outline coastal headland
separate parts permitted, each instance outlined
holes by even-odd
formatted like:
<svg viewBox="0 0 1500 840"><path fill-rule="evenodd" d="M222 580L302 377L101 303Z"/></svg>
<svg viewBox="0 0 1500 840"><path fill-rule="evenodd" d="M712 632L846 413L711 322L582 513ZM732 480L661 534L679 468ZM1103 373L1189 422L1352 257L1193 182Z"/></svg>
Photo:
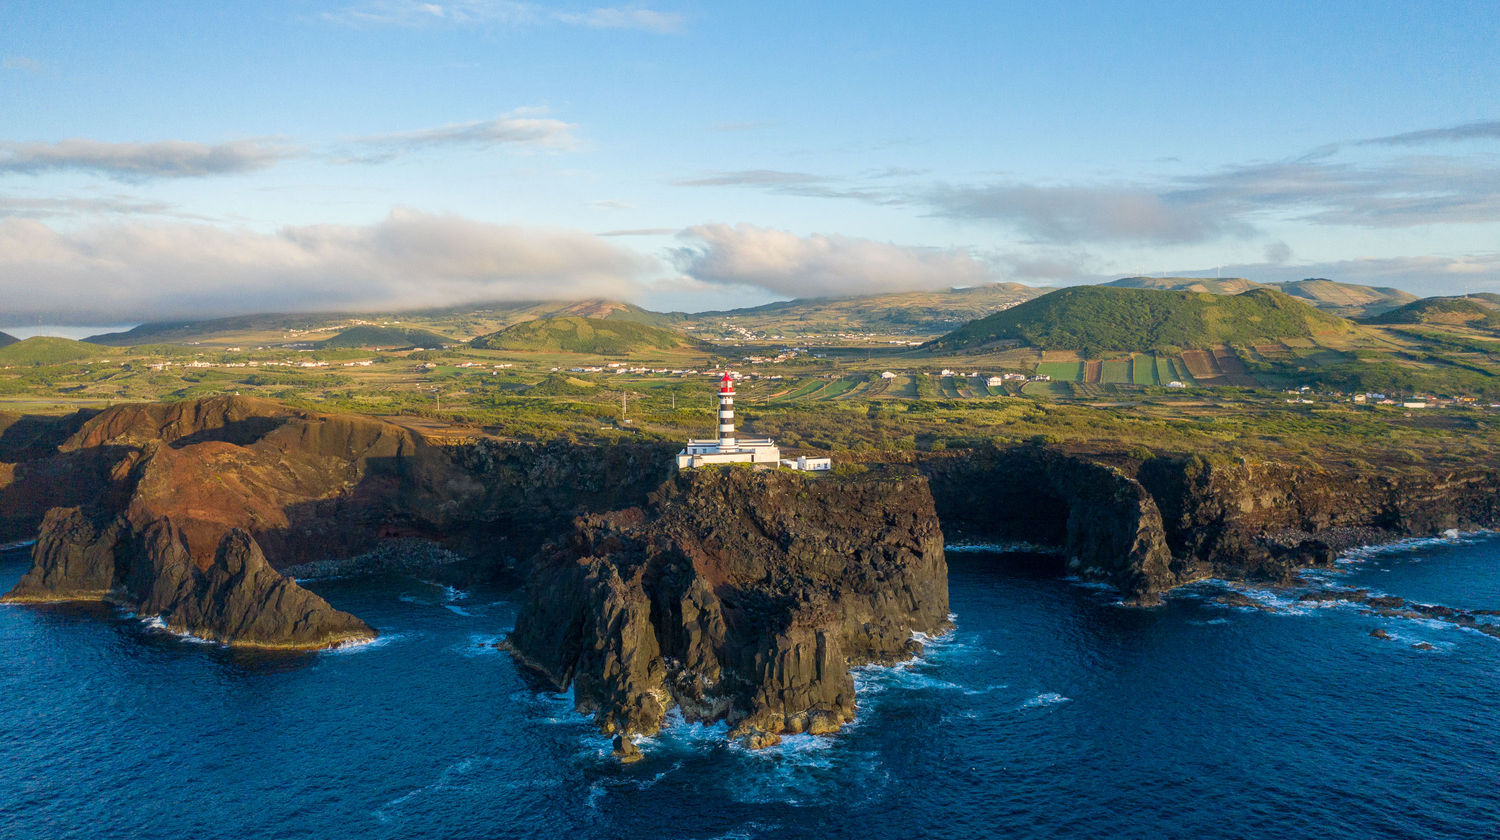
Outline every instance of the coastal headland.
<svg viewBox="0 0 1500 840"><path fill-rule="evenodd" d="M725 720L745 743L763 746L785 733L834 731L854 717L858 703L849 667L904 660L949 624L944 541L1023 542L1052 550L1058 572L1111 584L1128 604L1152 605L1173 588L1206 577L1282 582L1306 566L1325 565L1351 545L1500 524L1500 473L1483 458L1463 467L1196 453L1157 453L1063 446L1042 441L864 454L823 475L732 466L676 472L670 442L508 441L473 430L429 428L365 416L321 413L260 399L224 396L198 400L124 405L61 416L10 417L0 438L0 542L36 538L31 568L5 601L105 600L180 632L232 645L306 650L368 639L379 631L299 585L288 573L335 564L342 575L403 568L457 581L508 578L525 582L521 616L507 645L544 686L569 689L628 759L632 736L654 732L674 706L689 720ZM393 562L392 554L413 543L445 548Z"/></svg>

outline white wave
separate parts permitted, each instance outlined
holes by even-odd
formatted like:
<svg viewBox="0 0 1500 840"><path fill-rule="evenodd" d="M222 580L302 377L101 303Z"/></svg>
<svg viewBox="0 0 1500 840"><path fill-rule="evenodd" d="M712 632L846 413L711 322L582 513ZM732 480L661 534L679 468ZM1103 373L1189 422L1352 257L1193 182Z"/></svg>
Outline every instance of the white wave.
<svg viewBox="0 0 1500 840"><path fill-rule="evenodd" d="M19 550L33 546L38 541L35 539L26 540L9 543L0 546L0 553Z"/></svg>
<svg viewBox="0 0 1500 840"><path fill-rule="evenodd" d="M156 615L140 619L141 623L150 630L172 636L189 643L211 645L222 647L228 647L221 643L195 635L189 632L177 630L167 626L160 615Z"/></svg>
<svg viewBox="0 0 1500 840"><path fill-rule="evenodd" d="M975 552L998 553L1062 554L1062 548L1058 546L1050 546L1024 541L984 542L963 541L943 546L946 553L958 553Z"/></svg>
<svg viewBox="0 0 1500 840"><path fill-rule="evenodd" d="M1071 702L1071 698L1066 697L1056 692L1047 692L1038 695L1027 700L1021 706L1022 709L1043 707L1061 704L1062 703Z"/></svg>
<svg viewBox="0 0 1500 840"><path fill-rule="evenodd" d="M1497 531L1489 529L1462 531L1455 529L1449 529L1438 536L1413 537L1374 545L1357 547L1341 553L1336 561L1340 566L1356 564L1377 556L1406 553L1423 549L1443 546L1475 544L1496 537Z"/></svg>
<svg viewBox="0 0 1500 840"><path fill-rule="evenodd" d="M372 639L352 640L341 642L333 646L320 650L319 653L330 655L345 655L366 652L382 648L406 637L406 634L393 633L389 634L380 634Z"/></svg>
<svg viewBox="0 0 1500 840"><path fill-rule="evenodd" d="M467 617L472 617L472 613L471 613L459 606L449 603L450 604L444 604L444 607L456 614Z"/></svg>

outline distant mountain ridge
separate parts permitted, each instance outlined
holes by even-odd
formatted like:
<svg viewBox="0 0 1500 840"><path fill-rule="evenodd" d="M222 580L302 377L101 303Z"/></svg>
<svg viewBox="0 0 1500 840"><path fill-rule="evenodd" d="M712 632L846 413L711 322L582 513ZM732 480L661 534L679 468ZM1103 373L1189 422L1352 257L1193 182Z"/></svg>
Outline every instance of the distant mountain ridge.
<svg viewBox="0 0 1500 840"><path fill-rule="evenodd" d="M565 316L529 320L488 335L473 339L469 344L478 349L526 351L557 351L600 355L625 354L645 350L695 349L706 347L702 342L671 330L623 319L593 318Z"/></svg>
<svg viewBox="0 0 1500 840"><path fill-rule="evenodd" d="M1305 301L1325 311L1347 318L1356 318L1372 316L1417 300L1416 295L1391 287L1377 287L1339 282L1323 278L1314 278L1276 283L1261 283L1244 278L1150 277L1124 277L1101 285L1114 287L1197 292L1234 295L1253 289L1271 289Z"/></svg>
<svg viewBox="0 0 1500 840"><path fill-rule="evenodd" d="M2 348L18 342L20 340L4 332L0 332L0 348Z"/></svg>
<svg viewBox="0 0 1500 840"><path fill-rule="evenodd" d="M1228 343L1243 344L1307 336L1322 332L1345 332L1357 328L1350 322L1273 289L1255 288L1235 295L1104 286L1071 286L976 321L926 345L932 349L948 351L985 346L1000 341L1016 341L1044 350L1072 350L1091 358L1107 353L1209 348Z"/></svg>
<svg viewBox="0 0 1500 840"><path fill-rule="evenodd" d="M534 301L498 302L389 313L258 314L204 320L149 323L121 332L92 336L86 341L113 346L164 344L275 345L293 343L317 344L356 327L428 331L454 342L493 334L518 323L541 318L578 317L609 321L623 321L682 331L706 338L723 336L738 341L754 336L795 341L801 336L850 334L907 335L922 339L950 332L964 324L1042 296L1056 289L1012 283L992 283L943 290L797 299L744 308L693 313L653 311L621 301L598 298L575 301ZM1342 283L1322 278L1264 284L1244 278L1154 277L1119 277L1099 287L1206 293L1229 296L1256 289L1275 290L1345 318L1368 318L1418 300L1416 296L1394 288Z"/></svg>

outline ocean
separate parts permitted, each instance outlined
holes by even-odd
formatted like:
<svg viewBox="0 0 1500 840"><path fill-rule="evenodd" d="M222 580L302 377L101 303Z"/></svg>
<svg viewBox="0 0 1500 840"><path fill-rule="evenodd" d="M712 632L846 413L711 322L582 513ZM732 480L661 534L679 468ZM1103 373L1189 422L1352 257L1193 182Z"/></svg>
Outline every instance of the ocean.
<svg viewBox="0 0 1500 840"><path fill-rule="evenodd" d="M497 588L454 589L407 578L326 580L308 586L383 631L372 645L312 654L250 653L187 640L103 605L0 606L0 838L513 838L1241 838L1500 837L1500 640L1448 623L1371 615L1360 604L1306 605L1286 590L1239 588L1264 608L1222 606L1215 583L1190 586L1154 610L1121 607L1110 590L1059 578L1026 555L955 549L949 556L955 630L900 667L859 669L859 720L836 737L789 737L778 747L753 752L725 742L724 727L675 722L642 744L646 760L620 766L588 719L572 711L570 697L535 691L495 643L514 625L517 593ZM1361 588L1454 607L1500 609L1500 537L1471 535L1354 553L1312 584ZM0 588L10 588L29 565L25 550L0 554Z"/></svg>

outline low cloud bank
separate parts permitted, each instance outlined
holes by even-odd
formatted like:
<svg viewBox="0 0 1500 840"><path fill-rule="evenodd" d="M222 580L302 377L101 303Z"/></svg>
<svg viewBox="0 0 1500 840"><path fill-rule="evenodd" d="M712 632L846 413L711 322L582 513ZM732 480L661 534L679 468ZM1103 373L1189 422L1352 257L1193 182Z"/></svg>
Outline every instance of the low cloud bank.
<svg viewBox="0 0 1500 840"><path fill-rule="evenodd" d="M0 219L0 294L7 316L21 322L80 324L181 319L256 312L419 308L485 301L632 297L663 268L658 261L589 234L573 230L494 225L461 218L400 210L375 225L287 227L271 234L225 230L207 225L127 223L63 233L31 219Z"/></svg>

